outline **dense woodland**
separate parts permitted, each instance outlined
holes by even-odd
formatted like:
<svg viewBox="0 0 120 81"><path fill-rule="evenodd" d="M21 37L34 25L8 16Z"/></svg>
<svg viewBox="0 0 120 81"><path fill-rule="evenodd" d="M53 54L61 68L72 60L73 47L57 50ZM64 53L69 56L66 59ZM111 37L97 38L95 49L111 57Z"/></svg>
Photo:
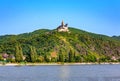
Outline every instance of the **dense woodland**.
<svg viewBox="0 0 120 81"><path fill-rule="evenodd" d="M69 28L69 32L58 32L55 30L42 29L34 31L35 32L21 34L17 35L8 35L0 36L0 61L4 61L5 60L8 62L34 62L32 63L39 62L119 62L120 60L120 40L115 38L116 37L111 37L103 35L96 34L73 28Z"/></svg>

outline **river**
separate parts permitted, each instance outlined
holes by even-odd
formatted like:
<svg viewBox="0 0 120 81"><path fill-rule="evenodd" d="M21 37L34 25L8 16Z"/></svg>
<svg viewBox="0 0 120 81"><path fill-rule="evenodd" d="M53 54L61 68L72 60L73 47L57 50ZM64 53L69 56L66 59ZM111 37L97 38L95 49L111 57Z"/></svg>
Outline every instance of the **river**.
<svg viewBox="0 0 120 81"><path fill-rule="evenodd" d="M47 66L49 65L33 66L0 66L0 81L120 81L120 65L113 65L107 64L109 65L51 65Z"/></svg>

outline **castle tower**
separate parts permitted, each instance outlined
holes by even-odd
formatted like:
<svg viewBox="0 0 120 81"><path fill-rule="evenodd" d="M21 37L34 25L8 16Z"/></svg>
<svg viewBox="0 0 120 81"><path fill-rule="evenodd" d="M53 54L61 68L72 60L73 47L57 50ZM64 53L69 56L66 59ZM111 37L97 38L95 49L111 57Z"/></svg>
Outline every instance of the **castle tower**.
<svg viewBox="0 0 120 81"><path fill-rule="evenodd" d="M57 27L58 32L68 32L69 31L68 26L68 24L65 24L64 26L64 21L62 19L61 25Z"/></svg>
<svg viewBox="0 0 120 81"><path fill-rule="evenodd" d="M62 19L61 25L64 26L64 21Z"/></svg>

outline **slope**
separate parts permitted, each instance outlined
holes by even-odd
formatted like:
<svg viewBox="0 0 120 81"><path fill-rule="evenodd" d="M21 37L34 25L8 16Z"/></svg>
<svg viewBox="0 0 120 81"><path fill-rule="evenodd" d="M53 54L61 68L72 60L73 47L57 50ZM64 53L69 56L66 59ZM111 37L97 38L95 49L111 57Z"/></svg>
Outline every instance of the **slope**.
<svg viewBox="0 0 120 81"><path fill-rule="evenodd" d="M30 56L31 54L30 50L30 46L35 47L35 49L37 53L37 57L36 62L103 62L116 61L120 61L120 41L112 38L108 36L96 34L77 29L71 27L69 28L70 32L58 32L55 30L40 29L30 33L26 33L18 35L14 35L0 36L0 52L1 54L6 53L10 56L11 55L15 56L16 52L16 50L15 48L19 43L22 48L23 56L27 57L26 58L25 60L29 62L31 62Z"/></svg>

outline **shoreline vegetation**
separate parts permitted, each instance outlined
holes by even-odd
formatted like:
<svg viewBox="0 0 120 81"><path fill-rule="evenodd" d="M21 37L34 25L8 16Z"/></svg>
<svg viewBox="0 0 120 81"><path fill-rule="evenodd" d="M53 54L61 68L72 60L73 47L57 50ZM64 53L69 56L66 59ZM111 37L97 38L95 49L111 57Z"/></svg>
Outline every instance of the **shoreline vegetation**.
<svg viewBox="0 0 120 81"><path fill-rule="evenodd" d="M51 65L49 66L54 65L103 65L106 64L104 65L111 64L120 64L120 62L112 62L108 63L110 62L96 63L98 62L94 63L65 63L60 62L56 63L0 63L0 66L47 66Z"/></svg>
<svg viewBox="0 0 120 81"><path fill-rule="evenodd" d="M59 32L55 29L56 30L50 30L42 29L34 31L34 32L22 34L14 36L15 35L0 36L0 64L3 65L18 65L22 66L27 65L71 65L90 64L119 64L120 62L120 40L117 40L107 36L96 34L91 33L81 30L69 27L70 34L69 32Z"/></svg>

